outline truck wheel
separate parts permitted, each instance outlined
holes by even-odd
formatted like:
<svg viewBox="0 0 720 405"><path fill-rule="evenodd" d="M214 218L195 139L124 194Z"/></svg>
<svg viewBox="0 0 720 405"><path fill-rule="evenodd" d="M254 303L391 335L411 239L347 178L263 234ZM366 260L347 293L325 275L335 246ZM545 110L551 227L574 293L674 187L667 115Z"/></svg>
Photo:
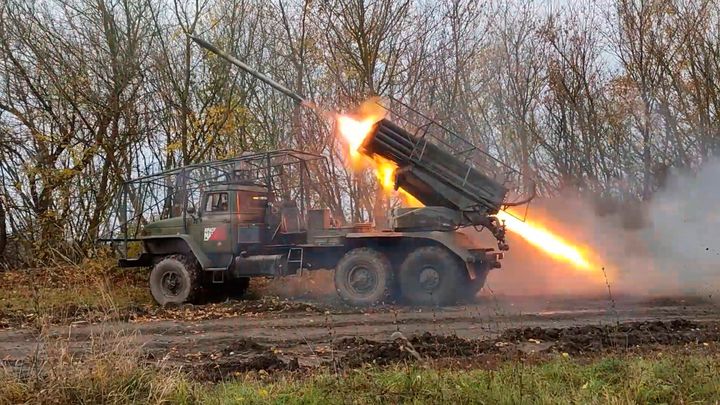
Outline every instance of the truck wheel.
<svg viewBox="0 0 720 405"><path fill-rule="evenodd" d="M369 248L356 248L345 254L338 263L335 270L334 281L336 290L341 298L346 302L353 305L363 306L372 305L384 301L387 297L390 291L392 283L392 270L390 262L384 254Z"/></svg>
<svg viewBox="0 0 720 405"><path fill-rule="evenodd" d="M411 303L419 305L446 305L455 303L457 299L462 297L467 277L460 261L453 254L443 247L430 246L419 248L409 254L400 267L399 279L402 296Z"/></svg>
<svg viewBox="0 0 720 405"><path fill-rule="evenodd" d="M199 297L201 288L200 277L201 270L198 262L193 258L178 254L168 256L155 265L150 275L150 287L152 295L157 303L163 306L170 304L180 304L188 302L193 302Z"/></svg>

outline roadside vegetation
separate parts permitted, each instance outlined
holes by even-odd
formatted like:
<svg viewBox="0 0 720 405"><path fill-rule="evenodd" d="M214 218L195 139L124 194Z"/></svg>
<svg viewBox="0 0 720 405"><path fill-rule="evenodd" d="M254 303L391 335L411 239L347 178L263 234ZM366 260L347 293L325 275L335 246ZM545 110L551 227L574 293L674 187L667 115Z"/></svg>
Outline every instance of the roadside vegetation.
<svg viewBox="0 0 720 405"><path fill-rule="evenodd" d="M15 328L33 328L39 330L49 325L64 325L72 323L97 323L107 321L119 321L153 319L173 319L194 320L217 319L235 316L242 313L304 311L321 312L323 306L287 299L280 296L302 296L308 289L290 285L286 282L272 283L265 279L259 278L252 281L249 289L241 298L231 294L210 291L204 304L162 308L154 302L149 291L147 269L121 269L116 266L116 259L104 257L84 260L81 264L61 264L45 267L0 272L0 329Z"/></svg>
<svg viewBox="0 0 720 405"><path fill-rule="evenodd" d="M3 287L3 292L0 296L0 328L15 326L39 326L44 323L53 323L81 321L93 322L121 318L131 311L144 306L152 305L152 298L147 290L147 274L143 271L118 270L115 266L113 258L86 260L77 265L63 265L4 272L0 272L0 283Z"/></svg>
<svg viewBox="0 0 720 405"><path fill-rule="evenodd" d="M384 369L373 368L354 370L342 375L324 374L304 379L282 379L269 384L255 378L226 383L201 391L201 401L211 403L245 402L322 403L342 403L350 400L361 403L486 403L490 404L509 403L655 403L714 402L720 400L720 365L718 356L707 357L694 355L609 357L587 363L559 357L547 363L526 366L519 362L508 362L493 370L476 369L466 370L423 368L400 366Z"/></svg>
<svg viewBox="0 0 720 405"><path fill-rule="evenodd" d="M122 350L95 353L82 363L66 356L49 358L21 375L8 369L0 370L0 404L47 402L50 397L54 403L206 403L211 404L244 403L534 403L542 404L579 403L717 403L720 399L720 354L680 353L614 356L590 360L574 359L560 355L547 362L529 365L521 362L507 362L488 369L461 370L450 368L433 368L403 364L384 368L368 367L337 373L327 370L311 374L301 372L270 375L264 372L239 374L234 379L216 384L195 382L180 371L166 368L160 364L144 365L140 358Z"/></svg>
<svg viewBox="0 0 720 405"><path fill-rule="evenodd" d="M115 267L113 259L95 259L85 261L77 265L59 265L50 267L0 272L0 283L3 287L3 291L0 295L0 328L12 326L37 326L46 322L51 323L81 321L99 321L116 319L130 310L153 304L147 286L147 273L141 270L136 271L120 270Z"/></svg>

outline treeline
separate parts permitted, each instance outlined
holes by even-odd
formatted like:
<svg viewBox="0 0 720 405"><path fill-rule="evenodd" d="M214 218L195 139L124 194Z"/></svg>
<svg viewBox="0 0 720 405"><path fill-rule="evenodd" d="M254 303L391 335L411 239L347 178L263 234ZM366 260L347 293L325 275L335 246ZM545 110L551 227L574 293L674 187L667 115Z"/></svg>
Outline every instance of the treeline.
<svg viewBox="0 0 720 405"><path fill-rule="evenodd" d="M544 195L568 186L616 200L647 200L661 186L670 168L693 170L720 150L720 4L712 0L584 1L553 8L544 2L451 0L439 2L383 0L167 0L5 0L0 8L0 257L17 264L36 265L51 256L78 258L92 250L113 202L113 196L122 181L137 174L259 150L292 147L326 155L336 170L322 196L323 203L355 220L372 220L375 184L371 175L356 175L344 167L331 122L298 109L293 102L203 51L185 35L194 32L322 105L345 110L373 95L397 98L436 118L537 180Z"/></svg>

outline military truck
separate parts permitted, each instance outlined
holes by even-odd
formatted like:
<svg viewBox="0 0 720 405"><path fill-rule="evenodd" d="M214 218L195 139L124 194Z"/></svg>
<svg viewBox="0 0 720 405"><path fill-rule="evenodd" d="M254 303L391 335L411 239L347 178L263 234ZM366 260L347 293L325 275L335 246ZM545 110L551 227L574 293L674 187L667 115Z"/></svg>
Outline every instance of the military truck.
<svg viewBox="0 0 720 405"><path fill-rule="evenodd" d="M468 142L464 138L396 99L388 108L388 118L377 122L360 149L363 154L380 156L396 163L395 183L418 199L425 206L394 208L387 226L380 227L367 223L345 223L343 209L322 207L324 188L333 171L323 156L293 149L245 154L239 157L178 168L125 182L111 240L123 249L120 267L150 267L150 289L155 300L161 305L193 302L206 292L222 287L242 294L252 277L285 277L319 269L334 269L334 284L339 296L349 304L367 306L393 299L419 305L447 305L475 294L484 284L489 271L498 267L506 249L504 226L493 215L508 205L526 204L531 197L508 202L508 179L520 174ZM201 44L297 100L304 99L201 40ZM479 245L472 232L488 229L497 240L497 249ZM133 248L140 253L131 259L127 256ZM468 233L461 228L476 228Z"/></svg>

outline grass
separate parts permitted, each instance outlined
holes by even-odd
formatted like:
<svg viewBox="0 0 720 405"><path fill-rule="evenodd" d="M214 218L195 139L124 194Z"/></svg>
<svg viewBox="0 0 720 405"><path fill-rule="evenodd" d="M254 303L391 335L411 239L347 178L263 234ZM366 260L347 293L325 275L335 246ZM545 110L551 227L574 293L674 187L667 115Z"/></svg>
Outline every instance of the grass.
<svg viewBox="0 0 720 405"><path fill-rule="evenodd" d="M25 403L90 404L111 403L115 404L175 402L174 398L186 398L185 389L189 383L178 371L163 368L161 364L151 365L144 363L139 349L129 346L129 339L110 346L105 346L110 340L98 335L88 353L81 359L68 354L67 346L53 344L48 339L45 346L31 362L20 368L0 367L0 404L12 404Z"/></svg>
<svg viewBox="0 0 720 405"><path fill-rule="evenodd" d="M368 369L354 370L343 376L321 375L302 380L291 379L265 383L256 379L221 384L202 393L201 402L218 404L238 402L243 403L439 403L535 404L588 403L711 403L720 401L720 358L691 355L674 355L663 357L609 357L587 364L561 358L543 364L527 366L514 362L505 364L496 370L471 370L467 371L424 369L404 366L390 369Z"/></svg>
<svg viewBox="0 0 720 405"><path fill-rule="evenodd" d="M22 378L7 370L0 369L0 404L48 402L65 403L148 403L221 404L236 403L259 404L272 403L295 404L350 403L483 403L489 404L654 403L718 403L720 399L720 355L676 354L639 356L609 357L588 362L559 357L548 362L532 365L508 362L493 370L474 369L469 370L436 369L402 365L386 368L369 367L336 374L324 371L309 375L303 374L268 375L264 372L240 375L234 380L214 385L200 384L175 371L154 365L142 365L138 358L122 350L114 350L80 362L67 357L54 360Z"/></svg>
<svg viewBox="0 0 720 405"><path fill-rule="evenodd" d="M93 260L81 264L17 271L0 272L0 285L4 286L0 295L0 328L10 326L32 326L40 322L71 321L76 319L91 320L101 320L109 314L118 314L127 309L153 304L148 290L146 272L117 269L110 260Z"/></svg>

